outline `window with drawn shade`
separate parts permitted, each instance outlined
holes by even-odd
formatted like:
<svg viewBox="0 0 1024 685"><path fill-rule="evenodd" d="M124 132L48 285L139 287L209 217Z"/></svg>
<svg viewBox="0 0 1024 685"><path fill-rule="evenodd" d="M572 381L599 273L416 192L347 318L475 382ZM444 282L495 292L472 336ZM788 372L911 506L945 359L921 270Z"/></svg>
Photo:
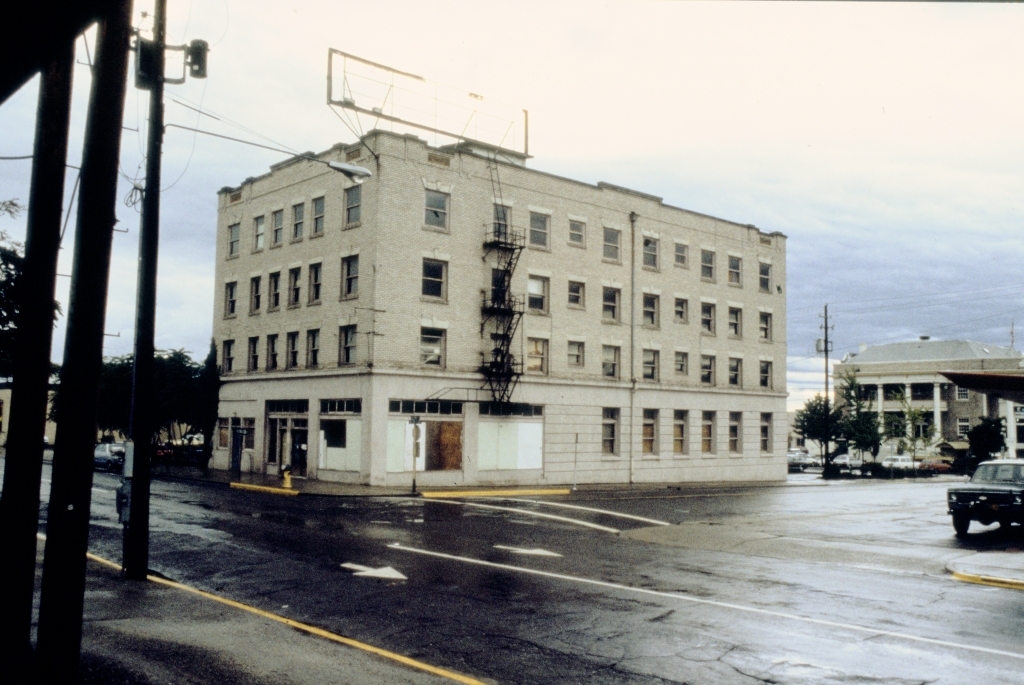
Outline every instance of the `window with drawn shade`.
<svg viewBox="0 0 1024 685"><path fill-rule="evenodd" d="M440 228L448 228L448 220L449 194L431 190L426 190L425 203L425 214L424 223L428 226Z"/></svg>
<svg viewBox="0 0 1024 685"><path fill-rule="evenodd" d="M422 327L420 337L420 345L421 363L427 365L444 367L444 346L446 333L444 329L427 328Z"/></svg>
<svg viewBox="0 0 1024 685"><path fill-rule="evenodd" d="M546 313L548 300L549 279L546 277L529 275L527 285L527 307L529 311L536 313Z"/></svg>

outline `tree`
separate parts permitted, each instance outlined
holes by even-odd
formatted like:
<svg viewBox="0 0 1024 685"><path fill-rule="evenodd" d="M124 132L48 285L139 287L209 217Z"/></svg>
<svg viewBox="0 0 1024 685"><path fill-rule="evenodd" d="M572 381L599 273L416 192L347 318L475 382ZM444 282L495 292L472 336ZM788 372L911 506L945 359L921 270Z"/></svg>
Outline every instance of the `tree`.
<svg viewBox="0 0 1024 685"><path fill-rule="evenodd" d="M997 418L981 417L979 424L971 428L967 435L970 448L971 458L968 464L968 471L972 473L977 464L988 459L993 455L1007 450L1004 437L1005 431L1004 418Z"/></svg>
<svg viewBox="0 0 1024 685"><path fill-rule="evenodd" d="M877 457L882 440L878 415L874 410L872 400L864 401L862 394L862 388L853 372L842 375L840 390L843 415L841 430L851 449Z"/></svg>
<svg viewBox="0 0 1024 685"><path fill-rule="evenodd" d="M919 445L923 449L932 443L935 433L935 426L927 421L928 410L920 408L913 408L904 398L904 413L909 429L906 439L911 449L912 458L916 457L917 450Z"/></svg>
<svg viewBox="0 0 1024 685"><path fill-rule="evenodd" d="M204 440L204 456L208 459L212 455L213 435L218 416L219 390L221 384L220 375L220 370L217 364L217 350L215 340L211 338L209 352L198 375L197 388L197 401L194 406L195 414L193 423L202 433Z"/></svg>
<svg viewBox="0 0 1024 685"><path fill-rule="evenodd" d="M19 284L24 262L23 247L20 243L12 241L6 232L0 230L0 377L10 378L13 374L13 351L17 317L20 310ZM16 216L18 211L9 209L5 206L0 212Z"/></svg>
<svg viewBox="0 0 1024 685"><path fill-rule="evenodd" d="M831 464L833 456L830 452L828 445L843 435L842 430L843 410L819 394L806 401L804 408L796 413L794 424L794 431L806 439L817 441L821 447L822 456L826 466Z"/></svg>

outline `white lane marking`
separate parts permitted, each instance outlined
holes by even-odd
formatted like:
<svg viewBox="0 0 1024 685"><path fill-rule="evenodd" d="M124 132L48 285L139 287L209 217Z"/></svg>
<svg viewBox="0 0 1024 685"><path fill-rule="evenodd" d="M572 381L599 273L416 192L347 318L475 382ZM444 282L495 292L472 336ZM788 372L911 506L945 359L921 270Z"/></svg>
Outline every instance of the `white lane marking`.
<svg viewBox="0 0 1024 685"><path fill-rule="evenodd" d="M522 499L506 498L499 498L507 501L536 504L591 512L649 523L654 525L671 526L671 523L639 516L612 511L557 502Z"/></svg>
<svg viewBox="0 0 1024 685"><path fill-rule="evenodd" d="M604 581L515 566L437 552L406 546L400 543L392 543L387 546L397 550L510 571L607 588L622 591L668 598L698 604L707 605L823 626L843 629L878 636L884 636L916 642L948 647L1024 660L1024 654L969 645L893 631L802 616L748 606L699 598L676 593L640 588Z"/></svg>
<svg viewBox="0 0 1024 685"><path fill-rule="evenodd" d="M373 577L389 579L403 580L407 580L407 577L395 569L389 566L382 567L378 569L348 562L340 565L342 567L353 571L355 576Z"/></svg>
<svg viewBox="0 0 1024 685"><path fill-rule="evenodd" d="M504 511L553 520L556 520L614 534L619 534L620 530L613 528L599 525L580 520L517 508L483 504L474 502L437 499L432 498L428 501L434 502Z"/></svg>
<svg viewBox="0 0 1024 685"><path fill-rule="evenodd" d="M538 548L533 548L529 549L495 544L493 548L509 551L516 554L534 556L562 557L561 554Z"/></svg>

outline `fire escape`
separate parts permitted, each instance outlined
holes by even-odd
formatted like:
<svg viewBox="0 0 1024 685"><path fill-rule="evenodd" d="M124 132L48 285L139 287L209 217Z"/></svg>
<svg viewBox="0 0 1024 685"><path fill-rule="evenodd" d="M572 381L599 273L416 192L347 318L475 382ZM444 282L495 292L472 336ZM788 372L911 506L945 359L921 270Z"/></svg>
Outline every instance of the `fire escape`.
<svg viewBox="0 0 1024 685"><path fill-rule="evenodd" d="M490 339L491 348L489 352L484 352L480 371L485 380L483 389L489 392L494 402L508 403L522 373L522 363L512 352L512 341L524 311L524 301L512 294L511 289L513 274L525 245L525 235L513 230L506 207L496 203L493 225L485 228L484 245L484 260L493 253L496 258L496 266L492 267L491 289L482 293L482 313L481 336Z"/></svg>

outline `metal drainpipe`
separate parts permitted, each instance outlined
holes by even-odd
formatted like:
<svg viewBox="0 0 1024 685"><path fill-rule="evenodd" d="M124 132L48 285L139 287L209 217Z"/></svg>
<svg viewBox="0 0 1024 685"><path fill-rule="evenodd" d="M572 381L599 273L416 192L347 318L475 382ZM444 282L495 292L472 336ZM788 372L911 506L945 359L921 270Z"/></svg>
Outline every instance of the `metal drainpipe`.
<svg viewBox="0 0 1024 685"><path fill-rule="evenodd" d="M635 320L636 288L636 246L635 233L636 221L639 216L636 212L630 212L629 216L631 229L631 284L630 293L631 297L630 318L630 399L629 432L629 484L634 484L634 434L635 412L635 397L637 381L635 373L635 340L636 324Z"/></svg>

